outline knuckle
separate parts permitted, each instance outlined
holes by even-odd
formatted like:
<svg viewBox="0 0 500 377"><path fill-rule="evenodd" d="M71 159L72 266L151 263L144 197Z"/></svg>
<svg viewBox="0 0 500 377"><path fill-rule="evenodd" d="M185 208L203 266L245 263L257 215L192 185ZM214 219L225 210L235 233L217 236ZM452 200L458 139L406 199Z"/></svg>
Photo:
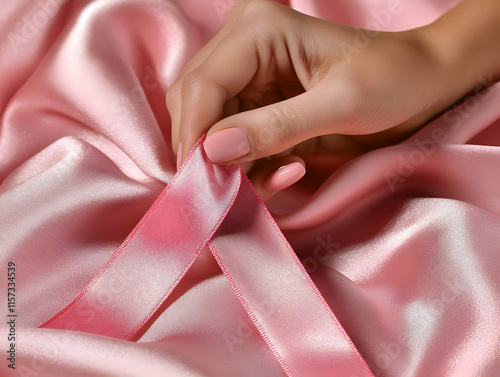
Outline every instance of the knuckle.
<svg viewBox="0 0 500 377"><path fill-rule="evenodd" d="M179 90L179 86L174 83L170 87L167 91L166 96L166 100L167 108L172 109L173 109L176 104L178 99L180 96Z"/></svg>
<svg viewBox="0 0 500 377"><path fill-rule="evenodd" d="M187 95L185 94L193 95L199 92L202 86L204 81L204 77L197 68L196 69L186 74L182 82L181 89L180 91L182 95Z"/></svg>
<svg viewBox="0 0 500 377"><path fill-rule="evenodd" d="M283 108L279 107L280 108L273 108L270 113L270 126L273 130L274 132L272 133L276 133L276 131L285 131L290 125L289 112L287 111Z"/></svg>
<svg viewBox="0 0 500 377"><path fill-rule="evenodd" d="M366 83L362 82L358 80L354 80L345 84L342 98L339 103L347 110L347 112L355 116L359 116L363 111L368 99L367 93L369 92L369 88Z"/></svg>
<svg viewBox="0 0 500 377"><path fill-rule="evenodd" d="M276 143L289 141L291 139L295 136L297 126L300 122L300 113L291 106L281 106L277 107L270 109L268 124L268 127L263 128L260 133L261 141L268 143L272 142Z"/></svg>
<svg viewBox="0 0 500 377"><path fill-rule="evenodd" d="M370 87L369 80L366 80L353 72L350 72L343 75L335 81L335 85L332 89L332 93L335 98L336 107L344 109L345 116L350 114L353 116L359 116L363 109L369 99L368 93L370 92Z"/></svg>

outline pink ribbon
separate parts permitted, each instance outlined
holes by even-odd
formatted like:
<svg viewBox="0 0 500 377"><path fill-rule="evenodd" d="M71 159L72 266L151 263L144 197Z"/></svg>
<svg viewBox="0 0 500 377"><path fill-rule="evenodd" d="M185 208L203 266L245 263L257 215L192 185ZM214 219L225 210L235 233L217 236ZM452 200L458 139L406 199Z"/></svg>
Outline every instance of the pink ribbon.
<svg viewBox="0 0 500 377"><path fill-rule="evenodd" d="M175 176L124 242L81 293L67 306L40 327L75 330L123 339L131 339L156 312L186 273L207 244L249 316L288 376L374 376L318 290L244 173L237 165L215 166L207 158L201 145L204 135L196 144ZM255 263L264 259L267 263Z"/></svg>

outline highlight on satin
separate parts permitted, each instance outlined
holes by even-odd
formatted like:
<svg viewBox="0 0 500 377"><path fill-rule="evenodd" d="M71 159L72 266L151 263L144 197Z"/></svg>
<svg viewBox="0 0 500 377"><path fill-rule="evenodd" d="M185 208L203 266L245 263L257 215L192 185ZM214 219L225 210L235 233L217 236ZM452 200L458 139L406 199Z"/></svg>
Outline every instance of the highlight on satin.
<svg viewBox="0 0 500 377"><path fill-rule="evenodd" d="M99 376L164 377L392 376L497 377L500 373L500 105L500 55L498 47L500 5L490 0L281 0L36 0L0 1L0 300L2 358L0 376L75 377Z"/></svg>

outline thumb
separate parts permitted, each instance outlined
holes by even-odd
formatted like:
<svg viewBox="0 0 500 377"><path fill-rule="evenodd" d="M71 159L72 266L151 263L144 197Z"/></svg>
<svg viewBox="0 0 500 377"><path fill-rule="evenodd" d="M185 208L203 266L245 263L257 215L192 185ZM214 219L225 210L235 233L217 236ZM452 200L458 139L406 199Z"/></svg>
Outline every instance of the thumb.
<svg viewBox="0 0 500 377"><path fill-rule="evenodd" d="M218 164L241 163L255 160L282 152L310 138L334 132L333 125L338 122L339 117L326 92L317 87L289 99L260 108L239 113L223 119L215 124L208 132L204 145L207 155L212 162Z"/></svg>

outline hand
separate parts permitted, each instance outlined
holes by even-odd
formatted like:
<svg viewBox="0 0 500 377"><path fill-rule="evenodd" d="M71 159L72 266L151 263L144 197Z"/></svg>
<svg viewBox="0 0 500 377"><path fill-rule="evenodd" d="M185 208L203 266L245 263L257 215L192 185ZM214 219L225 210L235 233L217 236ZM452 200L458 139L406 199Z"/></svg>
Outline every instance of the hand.
<svg viewBox="0 0 500 377"><path fill-rule="evenodd" d="M264 0L237 1L223 29L187 64L167 93L167 103L172 119L172 145L178 152L178 160L182 161L196 141L204 132L209 131L204 146L210 160L217 164L243 163L254 185L264 200L299 179L305 173L303 153L360 154L367 150L397 142L409 135L463 95L468 88L461 84L446 85L453 80L441 65L422 28L398 33L365 31L307 16L282 5ZM369 41L359 48L355 42L361 32Z"/></svg>

